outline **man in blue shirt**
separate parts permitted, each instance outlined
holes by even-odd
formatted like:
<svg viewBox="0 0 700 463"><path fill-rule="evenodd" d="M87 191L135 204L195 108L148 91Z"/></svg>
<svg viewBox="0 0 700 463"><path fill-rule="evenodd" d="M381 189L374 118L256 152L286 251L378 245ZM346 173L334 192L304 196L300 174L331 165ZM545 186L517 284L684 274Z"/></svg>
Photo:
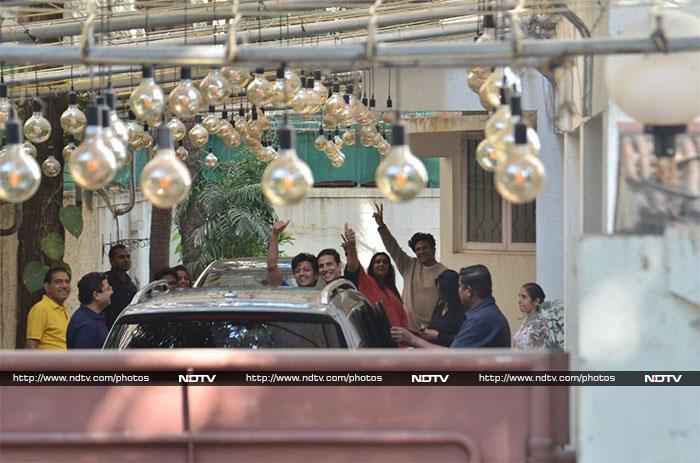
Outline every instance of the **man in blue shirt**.
<svg viewBox="0 0 700 463"><path fill-rule="evenodd" d="M475 265L460 269L459 290L460 299L466 310L465 319L449 348L461 348L470 347L474 348L491 347L510 348L510 330L507 320L495 303L492 293L492 282L490 273L487 267L483 265ZM430 342L400 327L391 327L392 339L398 342L420 348L445 348Z"/></svg>
<svg viewBox="0 0 700 463"><path fill-rule="evenodd" d="M107 336L108 332L104 310L110 303L112 294L112 289L105 274L91 272L82 277L78 284L78 295L81 305L72 316L68 325L66 340L68 349L83 348L102 348Z"/></svg>

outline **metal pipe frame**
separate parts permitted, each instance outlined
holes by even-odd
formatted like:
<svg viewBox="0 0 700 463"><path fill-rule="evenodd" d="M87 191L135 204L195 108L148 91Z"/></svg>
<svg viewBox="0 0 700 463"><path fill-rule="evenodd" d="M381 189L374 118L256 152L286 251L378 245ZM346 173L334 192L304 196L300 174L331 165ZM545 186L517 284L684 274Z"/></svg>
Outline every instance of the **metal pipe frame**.
<svg viewBox="0 0 700 463"><path fill-rule="evenodd" d="M35 64L63 65L78 64L106 65L129 64L135 65L146 64L203 66L221 66L239 63L247 65L286 63L290 65L343 68L377 64L394 66L403 65L428 65L439 62L444 66L482 65L487 63L496 64L504 61L517 64L519 60L531 58L545 60L570 56L673 52L695 51L700 50L700 35L689 37L669 38L667 50L660 50L650 37L630 38L591 38L583 40L525 40L517 53L509 42L478 43L468 42L460 43L378 44L372 58L368 57L366 47L362 45L336 45L313 47L268 47L240 46L233 62L227 61L225 48L204 46L98 47L89 50L87 57L83 58L79 47L72 46L0 45L0 53L5 63L22 65Z"/></svg>

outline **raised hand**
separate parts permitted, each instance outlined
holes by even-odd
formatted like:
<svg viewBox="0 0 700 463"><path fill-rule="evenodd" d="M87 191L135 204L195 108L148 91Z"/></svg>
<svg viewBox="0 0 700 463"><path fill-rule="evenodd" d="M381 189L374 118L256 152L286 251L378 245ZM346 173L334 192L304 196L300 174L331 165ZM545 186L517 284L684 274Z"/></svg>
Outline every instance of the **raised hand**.
<svg viewBox="0 0 700 463"><path fill-rule="evenodd" d="M341 245L347 254L349 249L354 248L356 244L355 237L355 232L349 227L346 222L344 232L341 236L342 241Z"/></svg>
<svg viewBox="0 0 700 463"><path fill-rule="evenodd" d="M278 235L282 233L290 223L290 220L279 220L273 225L272 230L272 234Z"/></svg>
<svg viewBox="0 0 700 463"><path fill-rule="evenodd" d="M379 227L384 227L385 225L383 217L383 205L381 204L377 204L376 202L374 203L375 211L373 214L373 217Z"/></svg>

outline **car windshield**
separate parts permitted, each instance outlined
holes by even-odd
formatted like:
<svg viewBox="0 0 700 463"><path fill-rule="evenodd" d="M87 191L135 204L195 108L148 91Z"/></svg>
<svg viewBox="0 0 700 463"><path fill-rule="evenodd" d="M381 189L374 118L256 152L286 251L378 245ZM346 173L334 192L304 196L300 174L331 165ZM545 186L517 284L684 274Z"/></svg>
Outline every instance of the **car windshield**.
<svg viewBox="0 0 700 463"><path fill-rule="evenodd" d="M264 268L213 268L206 274L198 285L199 287L222 288L257 288L267 286L267 270ZM283 286L297 286L296 280L290 270L283 269Z"/></svg>
<svg viewBox="0 0 700 463"><path fill-rule="evenodd" d="M329 315L271 312L260 313L182 312L176 314L170 313L129 315L119 319L111 331L104 348L128 349L139 348L250 348L254 349L285 348L346 348L347 344L340 327Z"/></svg>

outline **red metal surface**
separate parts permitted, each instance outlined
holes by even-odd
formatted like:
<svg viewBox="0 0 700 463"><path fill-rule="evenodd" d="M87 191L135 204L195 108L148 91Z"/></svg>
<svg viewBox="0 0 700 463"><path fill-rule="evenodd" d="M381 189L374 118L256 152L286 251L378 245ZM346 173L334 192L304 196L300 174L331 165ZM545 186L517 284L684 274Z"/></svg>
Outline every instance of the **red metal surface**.
<svg viewBox="0 0 700 463"><path fill-rule="evenodd" d="M264 385L256 386L189 386L185 404L182 386L97 386L63 387L50 386L4 387L0 392L0 455L3 463L39 461L157 461L180 462L332 461L387 462L400 461L481 462L553 461L563 457L556 449L568 441L568 392L565 387L501 387L376 387L360 386L286 387ZM311 352L193 351L88 352L75 354L10 352L0 353L0 369L7 371L110 371L181 370L290 371L487 371L491 370L546 371L565 368L566 355L516 353L506 350L432 352L414 351ZM189 412L190 431L186 431L183 415L185 405Z"/></svg>

